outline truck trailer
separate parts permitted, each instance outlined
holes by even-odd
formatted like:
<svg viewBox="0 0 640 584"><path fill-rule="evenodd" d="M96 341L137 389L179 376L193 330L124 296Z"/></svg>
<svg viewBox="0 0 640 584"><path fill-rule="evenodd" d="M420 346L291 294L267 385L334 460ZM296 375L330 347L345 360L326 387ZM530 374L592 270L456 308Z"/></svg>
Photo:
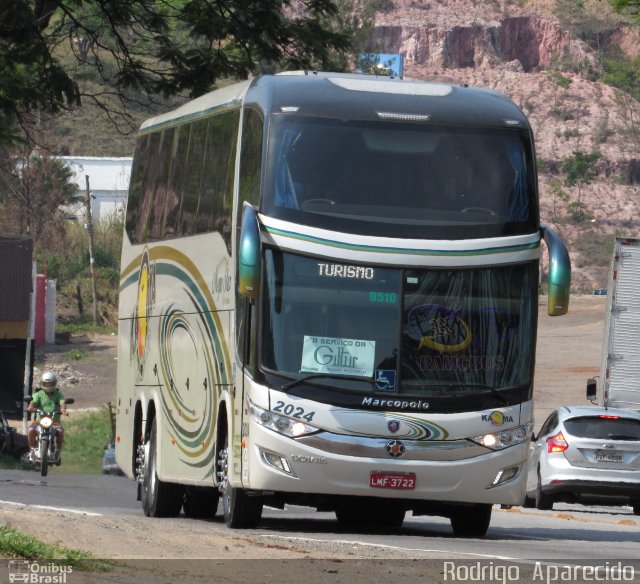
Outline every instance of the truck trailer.
<svg viewBox="0 0 640 584"><path fill-rule="evenodd" d="M598 393L596 379L589 380L587 384L587 399L598 402L604 406L640 410L640 320L640 238L616 237L609 275L600 379L600 389Z"/></svg>

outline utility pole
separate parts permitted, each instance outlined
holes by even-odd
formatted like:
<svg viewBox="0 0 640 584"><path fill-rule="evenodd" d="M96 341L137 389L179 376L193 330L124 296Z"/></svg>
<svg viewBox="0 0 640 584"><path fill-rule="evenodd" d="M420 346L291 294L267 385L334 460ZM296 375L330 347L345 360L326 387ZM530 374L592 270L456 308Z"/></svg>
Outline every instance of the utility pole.
<svg viewBox="0 0 640 584"><path fill-rule="evenodd" d="M91 283L92 287L93 313L93 317L94 325L98 326L98 309L97 302L96 279L96 264L94 255L93 232L93 228L91 206L91 195L89 179L89 175L85 175L86 181L86 196L85 200L86 208L86 215L87 227L89 238L90 266Z"/></svg>

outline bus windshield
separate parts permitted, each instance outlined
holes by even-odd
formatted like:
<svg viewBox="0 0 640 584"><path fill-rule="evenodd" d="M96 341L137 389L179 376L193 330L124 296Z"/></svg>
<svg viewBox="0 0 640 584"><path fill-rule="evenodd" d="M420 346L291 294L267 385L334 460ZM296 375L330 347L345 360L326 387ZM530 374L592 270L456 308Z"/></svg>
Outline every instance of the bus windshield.
<svg viewBox="0 0 640 584"><path fill-rule="evenodd" d="M407 238L454 239L502 236L535 232L538 220L535 173L530 136L526 131L507 127L499 129L475 128L447 128L415 123L350 121L308 117L279 115L273 117L269 143L267 186L262 198L261 210L272 217L321 228L360 234Z"/></svg>
<svg viewBox="0 0 640 584"><path fill-rule="evenodd" d="M262 365L265 370L282 376L283 384L309 375L312 384L358 393L377 391L426 397L464 397L530 385L532 380L536 314L537 267L535 263L464 269L414 270L344 264L268 249L265 253L265 276L263 292Z"/></svg>

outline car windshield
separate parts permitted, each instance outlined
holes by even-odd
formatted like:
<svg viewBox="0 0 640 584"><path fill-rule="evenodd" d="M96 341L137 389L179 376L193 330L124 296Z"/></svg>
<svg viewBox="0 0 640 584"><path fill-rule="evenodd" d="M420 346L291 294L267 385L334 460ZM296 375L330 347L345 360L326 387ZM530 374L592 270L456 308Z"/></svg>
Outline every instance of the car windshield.
<svg viewBox="0 0 640 584"><path fill-rule="evenodd" d="M431 239L460 239L530 233L536 230L538 218L534 164L528 132L517 129L448 128L414 123L349 121L321 118L275 115L270 132L267 185L260 209L271 217L337 231L404 238L425 238L425 227Z"/></svg>
<svg viewBox="0 0 640 584"><path fill-rule="evenodd" d="M264 317L261 357L263 369L284 376L283 384L309 375L314 385L337 387L347 392L371 392L373 384L376 391L431 397L459 397L530 385L532 377L535 323L537 304L537 268L536 263L462 270L413 270L338 263L267 249L265 253Z"/></svg>
<svg viewBox="0 0 640 584"><path fill-rule="evenodd" d="M640 420L614 416L604 415L602 416L595 416L572 418L564 421L564 425L569 433L577 437L610 440L640 440Z"/></svg>

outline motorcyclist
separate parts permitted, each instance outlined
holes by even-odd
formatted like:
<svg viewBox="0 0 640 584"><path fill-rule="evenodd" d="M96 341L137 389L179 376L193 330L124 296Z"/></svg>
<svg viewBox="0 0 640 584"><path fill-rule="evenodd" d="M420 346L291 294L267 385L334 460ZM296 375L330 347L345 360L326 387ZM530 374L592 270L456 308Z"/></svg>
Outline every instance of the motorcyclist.
<svg viewBox="0 0 640 584"><path fill-rule="evenodd" d="M61 415L68 415L64 396L57 387L57 376L51 371L45 371L41 378L40 389L33 394L32 399L27 408L29 412L36 412L36 418L28 430L28 441L32 458L34 457L37 440L36 437L38 423L41 417L41 413L38 410L48 413L53 413L53 421L56 426L56 442L58 453L58 460L56 461L59 465L60 459L60 453L62 449L64 441L64 429L60 421Z"/></svg>

